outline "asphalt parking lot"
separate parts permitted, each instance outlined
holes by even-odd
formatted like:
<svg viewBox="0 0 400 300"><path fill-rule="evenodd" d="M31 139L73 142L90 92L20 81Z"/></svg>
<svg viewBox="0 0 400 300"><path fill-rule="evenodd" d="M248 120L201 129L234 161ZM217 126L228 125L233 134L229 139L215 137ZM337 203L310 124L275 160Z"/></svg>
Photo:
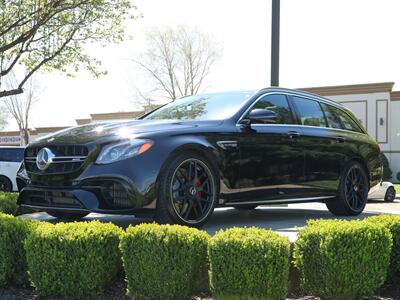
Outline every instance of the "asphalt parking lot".
<svg viewBox="0 0 400 300"><path fill-rule="evenodd" d="M322 203L309 203L305 204L291 204L286 207L280 206L261 206L254 210L250 211L243 211L230 208L224 208L216 209L207 224L202 229L213 235L216 231L237 226L245 226L249 227L254 226L273 230L278 233L288 237L291 241L295 240L299 229L304 226L309 219L332 219L337 218L330 213ZM400 200L398 199L391 203L386 203L382 201L372 201L368 203L364 213L357 217L345 217L340 219L361 219L369 216L381 214L400 214ZM152 220L140 219L130 216L120 216L110 215L90 214L83 220L99 220L103 222L111 222L124 228L132 224L138 224L144 222L149 222ZM21 216L28 218L52 222L56 222L58 220L44 213L35 213Z"/></svg>

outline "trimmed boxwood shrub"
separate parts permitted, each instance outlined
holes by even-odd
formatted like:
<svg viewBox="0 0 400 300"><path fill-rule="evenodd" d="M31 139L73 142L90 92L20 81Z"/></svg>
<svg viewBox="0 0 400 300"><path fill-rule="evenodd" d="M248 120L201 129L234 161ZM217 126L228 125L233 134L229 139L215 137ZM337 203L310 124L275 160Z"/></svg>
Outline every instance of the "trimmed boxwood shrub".
<svg viewBox="0 0 400 300"><path fill-rule="evenodd" d="M307 292L325 299L358 299L371 294L384 283L389 265L390 254L392 245L392 238L390 232L381 226L377 226L371 223L360 221L316 220L310 221L306 227L300 231L294 249L294 262L301 274L303 286Z"/></svg>
<svg viewBox="0 0 400 300"><path fill-rule="evenodd" d="M122 229L110 223L106 224L94 221L92 222L82 222L50 224L41 224L27 238L25 245L28 267L31 280L39 295L44 296L79 297L92 294L99 294L114 280L121 267L121 261L120 252L118 247Z"/></svg>
<svg viewBox="0 0 400 300"><path fill-rule="evenodd" d="M18 194L16 193L12 193L0 192L0 212L7 214L13 214L16 212L17 206L17 202Z"/></svg>
<svg viewBox="0 0 400 300"><path fill-rule="evenodd" d="M288 286L290 246L288 239L268 230L255 228L234 228L224 231L219 231L212 239L209 248L210 270L211 289L214 299L266 299L277 300L286 298Z"/></svg>
<svg viewBox="0 0 400 300"><path fill-rule="evenodd" d="M142 224L135 226L129 226L126 232L123 236L120 244L128 285L128 295L143 299L185 299L189 297L206 268L207 262L207 249L209 237L207 233L196 229L177 225Z"/></svg>
<svg viewBox="0 0 400 300"><path fill-rule="evenodd" d="M10 215L0 213L0 285L6 285L11 284L24 285L29 283L27 271L27 266L24 248L24 242L30 231L32 231L38 222L25 219L20 219Z"/></svg>
<svg viewBox="0 0 400 300"><path fill-rule="evenodd" d="M32 213L38 211L37 209L25 208L20 208L17 212L18 204L17 206L18 193L2 192L0 192L0 213L3 213L13 215L19 215Z"/></svg>
<svg viewBox="0 0 400 300"><path fill-rule="evenodd" d="M393 240L393 245L391 254L390 265L388 275L388 281L390 282L397 281L400 277L400 216L396 215L382 215L370 217L365 219L365 222L370 222L388 229L391 232Z"/></svg>

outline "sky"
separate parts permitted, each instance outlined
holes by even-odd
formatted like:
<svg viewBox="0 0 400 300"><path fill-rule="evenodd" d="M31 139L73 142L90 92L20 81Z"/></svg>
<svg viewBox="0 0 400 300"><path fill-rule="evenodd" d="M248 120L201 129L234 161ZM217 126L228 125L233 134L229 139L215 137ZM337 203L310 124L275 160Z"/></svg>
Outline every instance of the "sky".
<svg viewBox="0 0 400 300"><path fill-rule="evenodd" d="M98 79L85 72L81 72L73 78L66 77L59 73L39 74L38 79L43 90L39 101L35 104L32 114L31 123L32 127L75 125L75 118L88 118L90 113L129 111L139 108L134 87L146 87L147 83L132 61L145 48L144 33L152 27L186 25L195 26L204 32L210 34L223 50L221 59L212 71L206 85L206 92L230 90L253 89L269 86L270 74L271 0L132 0L143 17L127 24L127 31L133 38L117 45L111 45L105 48L95 45L88 50L90 54L101 60L109 74ZM381 82L396 82L394 89L400 90L400 4L399 0L281 0L281 41L280 64L280 86L290 88ZM6 129L13 130L17 128L12 120Z"/></svg>

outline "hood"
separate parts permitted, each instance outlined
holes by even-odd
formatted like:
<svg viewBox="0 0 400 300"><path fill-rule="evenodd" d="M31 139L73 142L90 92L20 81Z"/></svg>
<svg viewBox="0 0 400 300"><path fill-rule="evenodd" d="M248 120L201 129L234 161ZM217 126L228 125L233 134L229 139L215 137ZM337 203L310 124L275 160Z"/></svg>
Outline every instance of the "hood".
<svg viewBox="0 0 400 300"><path fill-rule="evenodd" d="M104 141L133 138L137 135L156 132L166 132L188 130L200 127L218 126L223 121L182 121L160 120L135 120L131 121L110 122L96 123L68 128L42 137L34 141L33 145L37 143L72 144L84 144L96 141L100 142Z"/></svg>

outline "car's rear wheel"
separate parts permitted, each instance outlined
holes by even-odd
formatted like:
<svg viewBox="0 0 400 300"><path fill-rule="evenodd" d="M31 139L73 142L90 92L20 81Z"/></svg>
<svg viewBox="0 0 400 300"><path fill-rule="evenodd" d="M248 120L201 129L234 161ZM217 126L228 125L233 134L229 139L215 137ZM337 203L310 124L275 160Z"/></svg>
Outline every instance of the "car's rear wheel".
<svg viewBox="0 0 400 300"><path fill-rule="evenodd" d="M0 192L11 192L12 190L12 184L10 180L6 177L2 176L0 176Z"/></svg>
<svg viewBox="0 0 400 300"><path fill-rule="evenodd" d="M80 213L76 212L72 213L68 213L56 211L48 211L47 213L51 216L57 218L61 220L72 221L79 220L83 218L89 214L90 213Z"/></svg>
<svg viewBox="0 0 400 300"><path fill-rule="evenodd" d="M188 153L186 154L180 154L173 158L162 172L158 182L159 188L157 198L156 221L160 223L174 223L196 227L200 227L205 223L212 213L217 202L219 193L219 187L216 173L212 164L206 158L194 153Z"/></svg>
<svg viewBox="0 0 400 300"><path fill-rule="evenodd" d="M364 209L366 205L368 197L368 190L369 190L367 173L362 165L359 162L351 161L344 169L341 175L337 197L335 199L327 200L326 204L330 212L336 215L343 216L354 216L360 214Z"/></svg>
<svg viewBox="0 0 400 300"><path fill-rule="evenodd" d="M392 186L390 186L387 190L385 194L384 201L387 202L393 202L395 200L396 196L396 191L394 187Z"/></svg>
<svg viewBox="0 0 400 300"><path fill-rule="evenodd" d="M243 210L253 210L257 208L259 206L257 205L237 205L232 207L236 208L234 209Z"/></svg>

